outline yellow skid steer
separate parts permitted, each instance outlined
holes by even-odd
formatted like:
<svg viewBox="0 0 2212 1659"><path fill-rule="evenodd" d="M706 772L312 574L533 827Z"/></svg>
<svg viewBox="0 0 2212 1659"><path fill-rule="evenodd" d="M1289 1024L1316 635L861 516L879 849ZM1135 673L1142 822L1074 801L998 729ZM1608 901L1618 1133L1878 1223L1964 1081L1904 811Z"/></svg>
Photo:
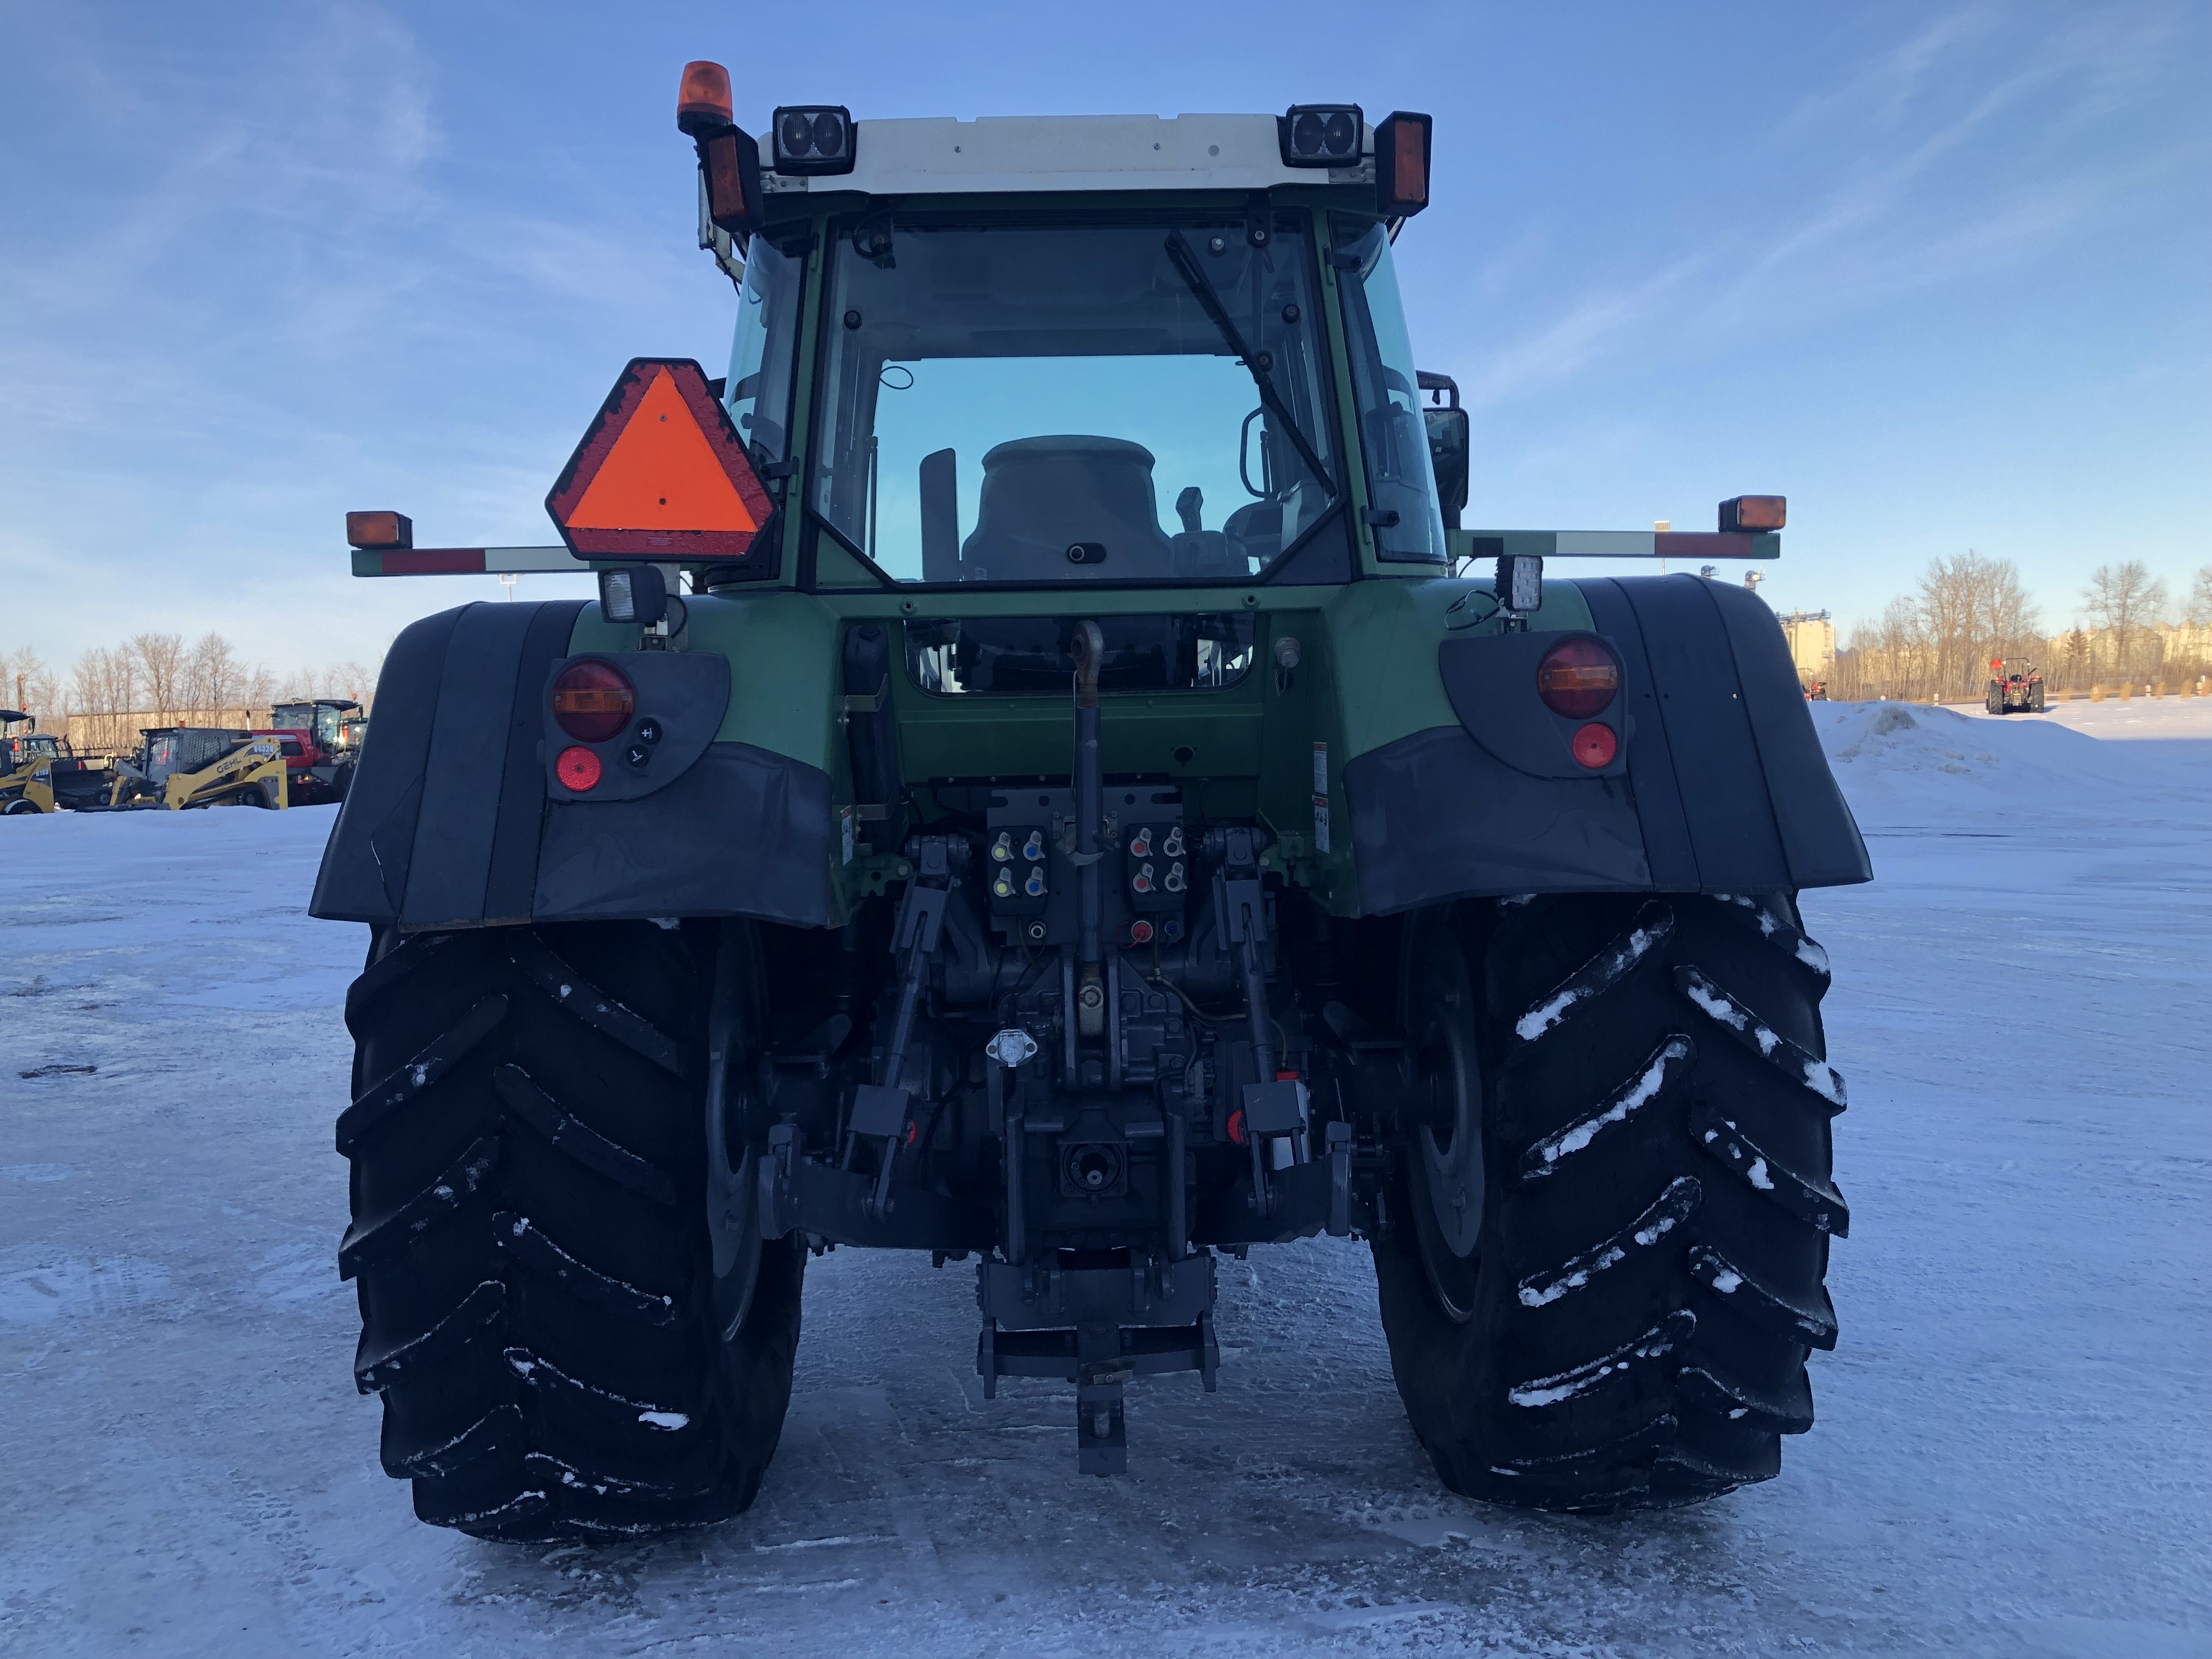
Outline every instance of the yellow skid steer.
<svg viewBox="0 0 2212 1659"><path fill-rule="evenodd" d="M108 805L115 810L161 808L178 810L225 805L284 808L289 805L283 740L275 736L200 728L148 729L137 760L119 762Z"/></svg>

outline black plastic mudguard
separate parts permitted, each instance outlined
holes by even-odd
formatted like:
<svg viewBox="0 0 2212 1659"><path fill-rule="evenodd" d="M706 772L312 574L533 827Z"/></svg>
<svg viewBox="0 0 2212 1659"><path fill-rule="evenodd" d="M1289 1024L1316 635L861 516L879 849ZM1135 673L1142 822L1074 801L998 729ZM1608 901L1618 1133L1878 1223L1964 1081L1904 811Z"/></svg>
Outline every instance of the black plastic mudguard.
<svg viewBox="0 0 2212 1659"><path fill-rule="evenodd" d="M1491 697L1476 711L1453 689L1463 724L1420 731L1354 758L1345 769L1361 906L1373 915L1462 897L1547 891L1766 891L1863 883L1873 874L1864 843L1821 751L1784 636L1771 611L1750 591L1687 575L1577 580L1598 634L1622 657L1623 694L1606 718L1626 727L1626 775L1564 776L1557 765L1509 760L1556 743L1553 718L1534 698ZM1481 650L1486 641L1446 641L1443 651ZM1439 657L1449 684L1456 671Z"/></svg>
<svg viewBox="0 0 2212 1659"><path fill-rule="evenodd" d="M647 794L600 801L554 800L544 766L544 688L555 665L565 658L581 601L475 604L422 619L401 633L385 659L368 740L326 848L309 910L316 917L422 930L528 922L676 916L742 916L813 927L828 923L832 826L831 781L820 769L748 744L714 742L685 744L684 763Z"/></svg>

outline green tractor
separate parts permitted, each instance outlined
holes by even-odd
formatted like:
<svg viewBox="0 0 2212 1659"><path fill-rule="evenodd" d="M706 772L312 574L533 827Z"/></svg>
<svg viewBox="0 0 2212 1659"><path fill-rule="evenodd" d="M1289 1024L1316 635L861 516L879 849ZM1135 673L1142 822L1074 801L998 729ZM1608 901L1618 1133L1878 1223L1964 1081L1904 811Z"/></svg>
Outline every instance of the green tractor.
<svg viewBox="0 0 2212 1659"><path fill-rule="evenodd" d="M1463 530L1468 421L1446 378L1418 372L1393 269L1393 238L1429 200L1430 119L1317 105L1274 116L856 121L842 107L781 108L758 137L734 125L726 75L687 69L678 122L699 155L702 242L738 286L727 376L676 358L632 362L548 497L557 548L420 548L398 512L349 515L358 574L596 569L598 601L471 604L413 623L392 647L312 909L372 930L345 1014L358 1048L337 1144L351 1164L352 1222L339 1250L363 1316L355 1377L384 1401L382 1459L426 1521L511 1540L635 1534L721 1520L752 1502L787 1412L807 1256L839 1247L922 1250L975 1273L982 1393L1014 1376L1066 1382L1079 1470L1119 1473L1149 1378L1218 1378L1217 1261L1322 1234L1369 1242L1398 1389L1445 1486L1498 1503L1576 1512L1681 1504L1775 1475L1781 1438L1813 1423L1807 1354L1836 1341L1824 1268L1848 1214L1831 1181L1831 1120L1845 1102L1821 1036L1828 963L1798 918L1798 890L1869 879L1867 851L1824 761L1775 617L1745 589L1688 576L1546 580L1546 556L1777 557L1781 499L1736 497L1707 535Z"/></svg>

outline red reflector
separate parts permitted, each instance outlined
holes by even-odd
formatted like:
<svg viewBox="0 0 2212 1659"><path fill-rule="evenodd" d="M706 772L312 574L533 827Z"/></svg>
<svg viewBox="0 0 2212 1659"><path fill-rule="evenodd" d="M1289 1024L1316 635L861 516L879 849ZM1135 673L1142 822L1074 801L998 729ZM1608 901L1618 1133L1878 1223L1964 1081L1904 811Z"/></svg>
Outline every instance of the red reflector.
<svg viewBox="0 0 2212 1659"><path fill-rule="evenodd" d="M1240 1108L1232 1111L1226 1122L1227 1133L1233 1144L1241 1146L1249 1144L1249 1139L1243 1110Z"/></svg>
<svg viewBox="0 0 2212 1659"><path fill-rule="evenodd" d="M627 724L634 708L634 695L629 682L610 664L589 659L572 665L556 678L550 696L556 720L567 734L583 742L602 742L615 736ZM597 763L594 759L592 781L597 781Z"/></svg>
<svg viewBox="0 0 2212 1659"><path fill-rule="evenodd" d="M1599 641L1584 636L1567 639L1548 651L1540 661L1537 676L1538 696L1553 713L1568 719L1586 719L1601 713L1613 699L1620 684L1620 666L1610 650Z"/></svg>
<svg viewBox="0 0 2212 1659"><path fill-rule="evenodd" d="M692 137L730 125L733 118L733 106L728 71L723 65L711 61L697 60L685 64L679 87L678 124L680 131Z"/></svg>
<svg viewBox="0 0 2212 1659"><path fill-rule="evenodd" d="M1603 768L1613 761L1617 751L1617 736L1610 726L1600 722L1592 722L1583 726L1575 733L1571 745L1573 755L1578 763L1593 769Z"/></svg>
<svg viewBox="0 0 2212 1659"><path fill-rule="evenodd" d="M593 750L581 746L570 746L556 757L556 774L563 786L572 791L581 793L593 788L601 780L603 770L601 760Z"/></svg>

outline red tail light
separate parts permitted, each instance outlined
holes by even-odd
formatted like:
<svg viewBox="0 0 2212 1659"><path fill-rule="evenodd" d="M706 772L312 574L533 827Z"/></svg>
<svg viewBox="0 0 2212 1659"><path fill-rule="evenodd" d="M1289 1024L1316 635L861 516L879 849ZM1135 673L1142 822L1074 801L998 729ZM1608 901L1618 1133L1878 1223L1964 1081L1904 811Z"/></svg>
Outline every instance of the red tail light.
<svg viewBox="0 0 2212 1659"><path fill-rule="evenodd" d="M1576 636L1554 646L1540 661L1537 674L1538 694L1547 708L1563 718L1587 719L1601 713L1611 704L1620 688L1620 665L1609 649L1596 640Z"/></svg>
<svg viewBox="0 0 2212 1659"><path fill-rule="evenodd" d="M611 664L587 659L571 665L556 679L551 697L553 715L563 732L582 742L601 742L615 737L628 723L635 705L630 684Z"/></svg>

